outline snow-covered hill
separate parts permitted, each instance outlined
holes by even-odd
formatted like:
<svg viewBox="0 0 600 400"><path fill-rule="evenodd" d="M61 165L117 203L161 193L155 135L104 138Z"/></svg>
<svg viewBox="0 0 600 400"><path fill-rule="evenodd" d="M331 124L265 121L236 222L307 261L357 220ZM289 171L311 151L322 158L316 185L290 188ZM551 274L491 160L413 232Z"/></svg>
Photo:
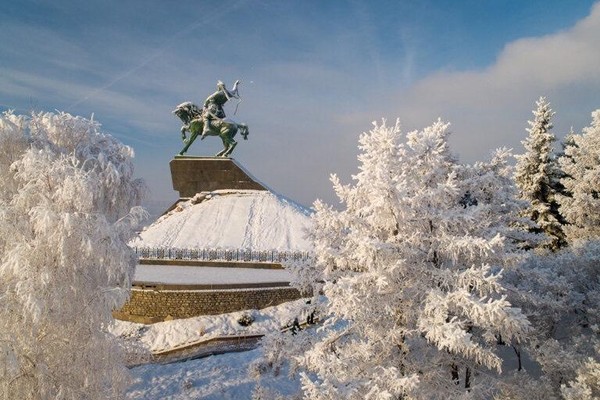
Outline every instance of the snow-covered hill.
<svg viewBox="0 0 600 400"><path fill-rule="evenodd" d="M138 238L131 243L133 246L144 247L179 248L214 248L295 251L311 251L310 245L305 236L311 225L310 211L280 196L268 191L248 190L220 190L208 193L200 193L190 200L179 203L176 208L160 218L141 232Z"/></svg>

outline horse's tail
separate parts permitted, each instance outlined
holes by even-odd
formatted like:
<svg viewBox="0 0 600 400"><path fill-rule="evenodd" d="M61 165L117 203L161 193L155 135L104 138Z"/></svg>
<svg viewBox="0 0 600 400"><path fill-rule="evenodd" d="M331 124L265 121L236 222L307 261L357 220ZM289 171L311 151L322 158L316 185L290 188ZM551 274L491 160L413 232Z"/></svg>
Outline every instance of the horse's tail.
<svg viewBox="0 0 600 400"><path fill-rule="evenodd" d="M242 136L243 136L244 140L247 140L247 136L249 135L249 130L247 125L245 124L239 124L239 131Z"/></svg>

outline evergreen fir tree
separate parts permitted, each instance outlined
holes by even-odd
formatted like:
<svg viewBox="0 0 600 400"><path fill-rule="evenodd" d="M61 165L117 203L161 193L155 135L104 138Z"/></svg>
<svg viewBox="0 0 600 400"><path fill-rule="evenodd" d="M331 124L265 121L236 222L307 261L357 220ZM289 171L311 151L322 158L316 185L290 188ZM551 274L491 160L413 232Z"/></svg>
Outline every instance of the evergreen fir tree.
<svg viewBox="0 0 600 400"><path fill-rule="evenodd" d="M592 112L592 122L590 126L585 128L582 134L572 136L572 141L565 146L564 155L558 160L565 173L565 177L561 181L565 188L566 194L559 196L560 210L569 224L564 229L569 242L580 240L598 239L600 235L600 109Z"/></svg>
<svg viewBox="0 0 600 400"><path fill-rule="evenodd" d="M565 236L562 228L564 220L560 214L556 196L561 172L556 158L553 154L553 148L556 137L550 132L553 126L551 120L555 113L551 110L550 105L543 96L536 102L537 108L533 111L534 121L528 121L530 126L527 130L530 135L522 142L526 150L524 154L516 156L517 160L515 171L515 179L520 198L529 202L529 207L525 212L528 217L538 225L532 231L546 234L549 238L542 246L555 251L566 244Z"/></svg>
<svg viewBox="0 0 600 400"><path fill-rule="evenodd" d="M560 212L559 196L563 196L572 197L561 181L569 176L564 171L560 165L560 159L564 157L565 161L570 157L566 155L566 149L575 145L574 138L575 134L572 126L569 132L560 142L561 149L556 153L555 157L556 161L559 166L556 170L556 174L553 175L551 181L551 185L555 191L557 200L555 203L558 208L558 215L560 216L562 225L568 224L566 220Z"/></svg>

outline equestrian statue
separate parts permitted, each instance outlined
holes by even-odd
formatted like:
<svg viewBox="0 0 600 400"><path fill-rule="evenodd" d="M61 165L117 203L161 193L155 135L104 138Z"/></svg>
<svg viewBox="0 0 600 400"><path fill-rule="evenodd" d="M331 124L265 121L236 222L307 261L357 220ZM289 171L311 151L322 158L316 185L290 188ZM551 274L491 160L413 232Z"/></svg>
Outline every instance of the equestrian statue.
<svg viewBox="0 0 600 400"><path fill-rule="evenodd" d="M239 80L235 82L231 91L226 88L224 82L218 81L217 86L217 91L209 96L201 108L190 102L185 102L177 106L173 113L179 117L183 123L181 130L182 139L185 145L178 155L184 155L199 134L202 140L207 136L219 136L223 143L224 149L214 156L216 157L229 157L237 144L233 137L239 132L246 141L249 133L247 125L234 122L226 117L223 107L226 102L232 98L240 99L238 91ZM185 132L190 132L190 136L188 139Z"/></svg>

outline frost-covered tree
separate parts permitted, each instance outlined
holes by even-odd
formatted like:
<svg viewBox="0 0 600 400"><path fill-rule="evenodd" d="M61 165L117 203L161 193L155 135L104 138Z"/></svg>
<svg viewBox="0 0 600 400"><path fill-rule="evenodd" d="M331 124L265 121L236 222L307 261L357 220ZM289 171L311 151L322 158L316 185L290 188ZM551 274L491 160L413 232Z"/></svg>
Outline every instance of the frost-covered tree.
<svg viewBox="0 0 600 400"><path fill-rule="evenodd" d="M574 139L575 134L572 127L569 132L560 142L560 150L556 153L555 157L558 167L555 174L551 176L551 185L555 193L555 206L558 207L558 214L561 219L560 221L563 226L567 224L566 220L560 212L560 200L561 196L565 196L570 197L571 195L561 181L569 176L564 171L560 165L562 164L558 161L562 158L565 158L564 162L570 157L565 154L566 149L570 147L575 146ZM565 242L566 240L566 233L565 236Z"/></svg>
<svg viewBox="0 0 600 400"><path fill-rule="evenodd" d="M526 369L513 377L512 384L504 387L505 398L560 398L561 394L566 398L598 398L600 394L600 380L596 380L599 372L593 372L600 360L600 268L600 241L580 241L555 253L531 254L517 267L506 272L504 281L509 289L510 301L521 308L532 324L533 329L529 341L523 346L523 352L537 364L542 373L540 377L528 375ZM588 391L591 396L584 396Z"/></svg>
<svg viewBox="0 0 600 400"><path fill-rule="evenodd" d="M561 393L566 400L589 400L598 399L600 396L600 362L590 357L578 368L575 380L561 386Z"/></svg>
<svg viewBox="0 0 600 400"><path fill-rule="evenodd" d="M560 214L557 199L557 182L562 173L553 152L556 139L551 130L553 126L551 121L554 114L549 104L544 97L540 97L536 104L537 108L533 112L534 120L529 122L528 137L522 142L526 150L524 154L516 156L515 179L521 198L529 202L529 206L525 212L528 217L538 225L533 231L546 233L548 240L542 245L555 251L566 244L565 236L562 227L565 221Z"/></svg>
<svg viewBox="0 0 600 400"><path fill-rule="evenodd" d="M128 378L119 344L106 329L112 321L111 312L127 300L136 257L127 246L134 222L140 214L139 204L145 188L143 182L133 177L132 150L109 135L100 132L98 122L62 113L36 113L28 117L6 112L0 118L0 398L5 399L104 399L120 397Z"/></svg>
<svg viewBox="0 0 600 400"><path fill-rule="evenodd" d="M564 156L558 160L566 176L561 181L569 195L559 196L560 210L568 223L564 228L568 241L587 240L600 238L600 109L592 113L592 125L583 129L583 133L579 135L572 135L572 143L568 143L564 151Z"/></svg>
<svg viewBox="0 0 600 400"><path fill-rule="evenodd" d="M448 125L439 121L424 130L408 133L404 139L398 123L392 126L378 125L360 137L360 171L354 178L354 185L343 185L333 176L334 189L345 207L342 211L316 201L314 241L317 264L306 275L314 280L318 269L326 302L321 309L322 326L312 341L301 335L299 342L309 349L293 358L293 369L301 369L305 397L313 399L372 399L376 398L447 399L469 394L475 398L489 398L495 387L492 370L500 371L502 362L496 351L499 335L507 343L518 343L527 335L529 323L519 310L508 304L500 279L503 264L519 243L509 239L508 219L516 220L521 207L513 199L512 170L506 165L508 152L499 152L491 162L467 166L459 165L447 146ZM266 349L267 358L278 360L276 355Z"/></svg>

